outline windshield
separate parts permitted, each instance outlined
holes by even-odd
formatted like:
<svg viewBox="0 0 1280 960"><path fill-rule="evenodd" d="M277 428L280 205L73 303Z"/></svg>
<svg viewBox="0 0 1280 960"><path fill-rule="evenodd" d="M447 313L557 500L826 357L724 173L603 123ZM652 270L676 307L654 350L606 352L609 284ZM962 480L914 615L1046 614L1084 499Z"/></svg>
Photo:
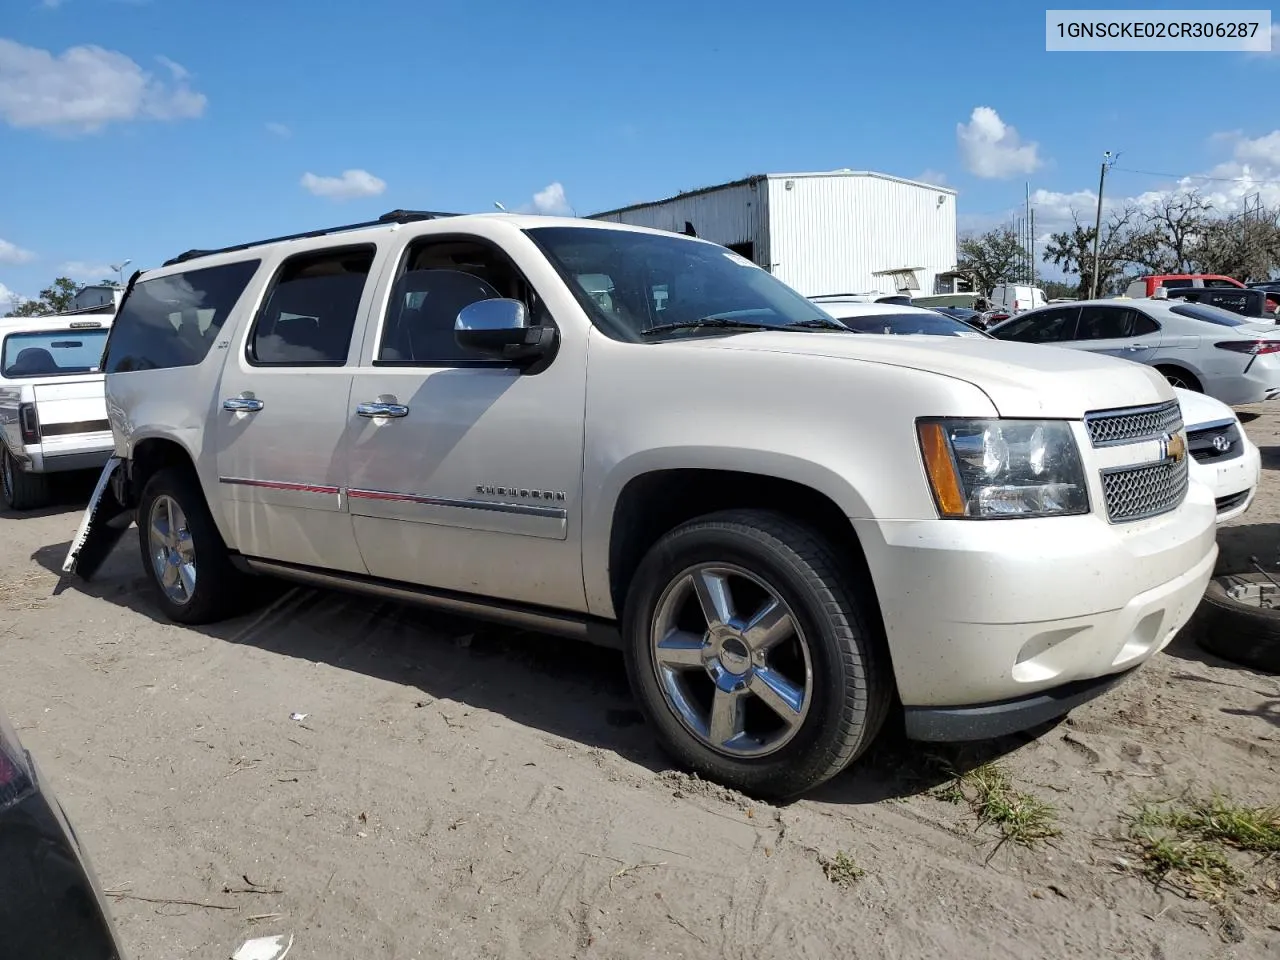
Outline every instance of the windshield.
<svg viewBox="0 0 1280 960"><path fill-rule="evenodd" d="M1181 304L1170 308L1170 312L1182 316L1222 326L1232 327L1244 325L1253 321L1221 308L1206 304Z"/></svg>
<svg viewBox="0 0 1280 960"><path fill-rule="evenodd" d="M732 324L738 320L747 327L782 328L797 324L813 324L790 328L802 333L837 325L822 310L752 262L720 246L679 236L585 227L537 227L527 231L569 283L598 327L613 338L634 341L736 333L741 329ZM668 325L692 324L710 317L717 321L710 325L668 330ZM658 336L644 337L645 331L662 326Z"/></svg>
<svg viewBox="0 0 1280 960"><path fill-rule="evenodd" d="M1 362L3 377L13 379L94 373L99 371L108 329L15 333L4 338Z"/></svg>
<svg viewBox="0 0 1280 960"><path fill-rule="evenodd" d="M986 338L985 334L962 322L943 315L924 313L881 313L839 318L843 324L858 332L880 334L952 336Z"/></svg>

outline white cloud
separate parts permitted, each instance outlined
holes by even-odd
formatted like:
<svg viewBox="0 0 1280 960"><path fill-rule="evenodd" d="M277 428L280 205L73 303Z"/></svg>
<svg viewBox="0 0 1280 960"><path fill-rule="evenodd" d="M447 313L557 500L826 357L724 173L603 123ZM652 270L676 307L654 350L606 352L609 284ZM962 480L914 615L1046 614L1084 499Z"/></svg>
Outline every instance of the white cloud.
<svg viewBox="0 0 1280 960"><path fill-rule="evenodd" d="M190 72L184 67L168 57L158 54L155 58L157 62L169 70L175 81L184 81L190 78Z"/></svg>
<svg viewBox="0 0 1280 960"><path fill-rule="evenodd" d="M960 154L966 169L975 176L991 179L1000 179L1029 174L1041 166L1036 142L1023 143L1014 127L1005 123L994 109L983 105L973 109L969 124L957 123L956 134Z"/></svg>
<svg viewBox="0 0 1280 960"><path fill-rule="evenodd" d="M0 263L17 264L25 263L34 259L34 254L7 240L0 239Z"/></svg>
<svg viewBox="0 0 1280 960"><path fill-rule="evenodd" d="M267 132L282 139L289 138L292 134L291 128L285 124L277 122L267 122L264 126Z"/></svg>
<svg viewBox="0 0 1280 960"><path fill-rule="evenodd" d="M189 87L185 69L162 57L173 78L172 83L159 79L122 53L91 45L72 47L59 55L0 37L0 118L16 128L44 128L81 133L96 132L111 123L144 119L166 121L199 117L205 109L207 98Z"/></svg>
<svg viewBox="0 0 1280 960"><path fill-rule="evenodd" d="M61 275L67 276L73 279L93 282L113 278L117 272L109 265L82 261L69 261L62 264L60 271Z"/></svg>
<svg viewBox="0 0 1280 960"><path fill-rule="evenodd" d="M550 184L542 190L535 193L532 200L532 212L543 215L564 216L572 215L573 210L567 199L566 193L562 184L558 181Z"/></svg>
<svg viewBox="0 0 1280 960"><path fill-rule="evenodd" d="M20 304L28 299L12 290L2 283L0 283L0 316L9 312Z"/></svg>
<svg viewBox="0 0 1280 960"><path fill-rule="evenodd" d="M382 194L386 188L386 182L365 170L359 169L348 169L339 176L319 176L309 172L305 173L301 179L301 186L316 196L337 200L376 196Z"/></svg>

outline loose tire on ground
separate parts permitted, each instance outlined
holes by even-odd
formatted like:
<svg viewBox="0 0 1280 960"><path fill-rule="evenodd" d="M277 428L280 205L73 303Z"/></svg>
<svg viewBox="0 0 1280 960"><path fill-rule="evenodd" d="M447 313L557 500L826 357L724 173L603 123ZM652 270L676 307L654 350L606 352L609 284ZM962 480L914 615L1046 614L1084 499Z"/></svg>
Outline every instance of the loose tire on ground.
<svg viewBox="0 0 1280 960"><path fill-rule="evenodd" d="M202 624L229 618L242 611L250 593L246 588L247 578L230 563L228 550L213 520L197 480L186 470L170 468L159 471L148 480L140 497L137 515L140 552L145 571L154 588L160 606L167 617L182 624Z"/></svg>
<svg viewBox="0 0 1280 960"><path fill-rule="evenodd" d="M1280 674L1280 589L1266 576L1260 573L1216 577L1211 581L1190 626L1194 637L1199 646L1216 656L1240 665L1264 671ZM1260 606L1256 600L1261 596L1275 608ZM1253 598L1253 602L1232 597L1234 593Z"/></svg>
<svg viewBox="0 0 1280 960"><path fill-rule="evenodd" d="M681 525L663 536L643 559L629 588L623 615L624 648L630 683L663 748L683 767L752 795L779 799L801 794L839 773L867 749L883 725L892 696L887 650L862 605L854 576L819 534L781 514L760 510L734 510L708 515ZM734 614L727 618L705 614L720 602ZM720 689L742 683L746 693Z"/></svg>
<svg viewBox="0 0 1280 960"><path fill-rule="evenodd" d="M49 504L49 480L48 475L24 472L6 447L0 446L0 494L9 508L18 511L27 511L41 508Z"/></svg>

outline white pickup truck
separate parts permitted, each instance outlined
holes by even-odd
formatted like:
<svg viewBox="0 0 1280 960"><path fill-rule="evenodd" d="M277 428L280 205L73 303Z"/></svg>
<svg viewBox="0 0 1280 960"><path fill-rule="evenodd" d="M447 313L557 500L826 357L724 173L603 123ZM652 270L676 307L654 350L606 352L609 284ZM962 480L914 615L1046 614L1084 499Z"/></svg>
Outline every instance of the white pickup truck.
<svg viewBox="0 0 1280 960"><path fill-rule="evenodd" d="M1030 344L858 335L745 258L698 238L598 222L501 214L451 217L398 211L376 221L214 251L192 251L134 279L108 342L106 395L117 445L63 568L88 577L134 517L142 560L164 613L187 624L230 616L242 608L242 577L251 572L380 595L622 646L634 692L660 742L685 767L760 796L793 796L836 774L864 752L895 708L916 740L973 740L1036 726L1099 694L1164 647L1197 607L1216 560L1214 499L1203 485L1188 482L1187 438L1172 388L1149 367Z"/></svg>
<svg viewBox="0 0 1280 960"><path fill-rule="evenodd" d="M114 310L112 306L65 314L0 319L0 491L8 508L23 511L44 507L48 498L48 476L53 473L77 470L100 470L113 452L113 438L105 407L101 361Z"/></svg>

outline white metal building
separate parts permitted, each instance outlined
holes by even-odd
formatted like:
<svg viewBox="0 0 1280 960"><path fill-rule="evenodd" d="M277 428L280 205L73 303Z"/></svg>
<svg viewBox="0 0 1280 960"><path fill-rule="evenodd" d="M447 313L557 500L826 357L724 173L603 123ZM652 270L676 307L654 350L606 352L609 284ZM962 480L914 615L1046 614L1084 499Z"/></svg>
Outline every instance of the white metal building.
<svg viewBox="0 0 1280 960"><path fill-rule="evenodd" d="M804 295L871 292L929 294L952 291L953 279L945 275L957 267L956 190L869 171L840 170L831 172L766 174L593 215L597 219L683 232L691 225L696 235L734 250L768 270Z"/></svg>

